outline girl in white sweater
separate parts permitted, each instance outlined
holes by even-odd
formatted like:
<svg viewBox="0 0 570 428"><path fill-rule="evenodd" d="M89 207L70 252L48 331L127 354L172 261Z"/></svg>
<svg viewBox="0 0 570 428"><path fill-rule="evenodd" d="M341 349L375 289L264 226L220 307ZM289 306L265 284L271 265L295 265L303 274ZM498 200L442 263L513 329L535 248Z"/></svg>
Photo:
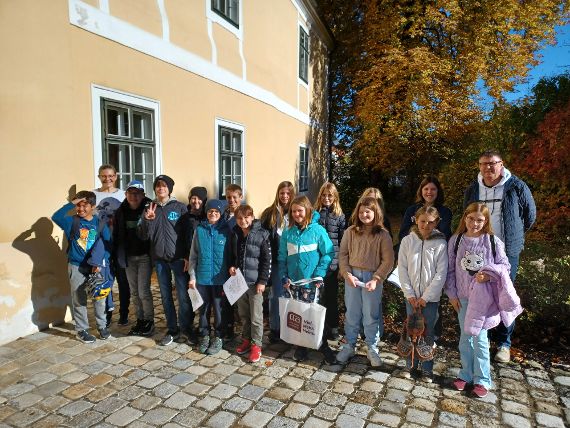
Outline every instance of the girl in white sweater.
<svg viewBox="0 0 570 428"><path fill-rule="evenodd" d="M428 344L433 344L434 327L437 317L439 303L446 278L448 261L445 235L436 229L440 219L439 213L435 207L423 207L417 210L415 216L415 223L410 234L402 239L398 256L398 270L403 292L406 299L406 311L409 316L419 307L425 319L425 339ZM433 360L421 362L417 360L413 362L408 357L407 368L404 372L404 377L410 378L412 367L421 368L422 380L426 382L432 382L433 376Z"/></svg>

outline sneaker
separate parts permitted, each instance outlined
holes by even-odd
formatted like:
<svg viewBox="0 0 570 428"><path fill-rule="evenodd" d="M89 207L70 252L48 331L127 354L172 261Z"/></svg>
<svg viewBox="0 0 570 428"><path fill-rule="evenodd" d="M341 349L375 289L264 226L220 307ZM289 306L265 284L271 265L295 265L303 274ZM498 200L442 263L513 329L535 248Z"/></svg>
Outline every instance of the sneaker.
<svg viewBox="0 0 570 428"><path fill-rule="evenodd" d="M421 381L427 383L432 383L433 381L433 373L431 372L423 371L421 377Z"/></svg>
<svg viewBox="0 0 570 428"><path fill-rule="evenodd" d="M111 335L111 334L108 328L102 328L104 329L99 329L98 331L101 339L104 340L108 339Z"/></svg>
<svg viewBox="0 0 570 428"><path fill-rule="evenodd" d="M128 325L128 314L120 314L119 320L117 324L121 326L125 326Z"/></svg>
<svg viewBox="0 0 570 428"><path fill-rule="evenodd" d="M377 368L382 366L382 361L378 353L378 350L374 348L369 348L367 352L367 356L370 362L371 366Z"/></svg>
<svg viewBox="0 0 570 428"><path fill-rule="evenodd" d="M217 353L221 351L223 344L222 338L216 337L211 341L210 345L206 351L206 354L211 355L217 354Z"/></svg>
<svg viewBox="0 0 570 428"><path fill-rule="evenodd" d="M338 328L331 328L330 332L327 338L329 340L335 341L339 341L341 339L341 335L339 333Z"/></svg>
<svg viewBox="0 0 570 428"><path fill-rule="evenodd" d="M148 337L152 336L155 330L154 320L144 320L142 326L140 330L140 335L144 337Z"/></svg>
<svg viewBox="0 0 570 428"><path fill-rule="evenodd" d="M232 325L228 325L224 333L223 338L225 341L229 341L233 340L235 336L234 331L234 326Z"/></svg>
<svg viewBox="0 0 570 428"><path fill-rule="evenodd" d="M174 337L172 334L168 333L160 340L159 345L162 346L167 346L173 343L174 339Z"/></svg>
<svg viewBox="0 0 570 428"><path fill-rule="evenodd" d="M501 347L500 346L494 358L495 361L498 362L502 363L506 363L510 362L510 348L508 348L504 346Z"/></svg>
<svg viewBox="0 0 570 428"><path fill-rule="evenodd" d="M128 335L133 336L133 335L137 336L142 334L142 331L145 321L141 319L137 319L136 324L129 330Z"/></svg>
<svg viewBox="0 0 570 428"><path fill-rule="evenodd" d="M459 378L457 378L453 381L453 385L457 391L464 391L467 384L467 382Z"/></svg>
<svg viewBox="0 0 570 428"><path fill-rule="evenodd" d="M205 354L208 349L210 345L210 337L208 336L204 336L200 338L198 345L198 349L199 353L204 354Z"/></svg>
<svg viewBox="0 0 570 428"><path fill-rule="evenodd" d="M304 347L298 346L297 347L293 355L293 359L298 362L302 362L308 359L308 349Z"/></svg>
<svg viewBox="0 0 570 428"><path fill-rule="evenodd" d="M321 349L321 351L324 357L324 363L328 365L332 365L336 364L336 356L335 354L329 346L325 346L327 347Z"/></svg>
<svg viewBox="0 0 570 428"><path fill-rule="evenodd" d="M252 345L250 341L246 339L243 339L242 343L236 348L236 352L240 355L247 354L245 353L249 352Z"/></svg>
<svg viewBox="0 0 570 428"><path fill-rule="evenodd" d="M272 344L278 343L281 341L280 336L280 331L278 330L270 330L270 332L268 336L269 342Z"/></svg>
<svg viewBox="0 0 570 428"><path fill-rule="evenodd" d="M106 314L106 327L109 328L112 322L112 319L113 311L107 311Z"/></svg>
<svg viewBox="0 0 570 428"><path fill-rule="evenodd" d="M96 340L96 338L87 331L89 330L82 330L77 332L77 336L79 340L85 343L94 343Z"/></svg>
<svg viewBox="0 0 570 428"><path fill-rule="evenodd" d="M488 391L484 386L480 384L476 384L473 388L472 393L479 398L483 398L487 396L488 392Z"/></svg>
<svg viewBox="0 0 570 428"><path fill-rule="evenodd" d="M342 364L343 364L347 363L355 354L354 348L355 347L348 344L344 344L342 348L338 353L336 357L336 361Z"/></svg>
<svg viewBox="0 0 570 428"><path fill-rule="evenodd" d="M261 349L258 345L254 344L251 344L250 351L248 359L248 361L254 363L259 361L261 357Z"/></svg>
<svg viewBox="0 0 570 428"><path fill-rule="evenodd" d="M187 334L183 332L180 332L179 334L175 336L175 339L174 339L176 343L188 343L189 338Z"/></svg>
<svg viewBox="0 0 570 428"><path fill-rule="evenodd" d="M407 368L403 368L400 373L401 376L406 379L411 379L412 377L412 368L405 367Z"/></svg>
<svg viewBox="0 0 570 428"><path fill-rule="evenodd" d="M188 343L190 345L195 346L199 343L199 339L195 331L193 329L191 332L187 333Z"/></svg>

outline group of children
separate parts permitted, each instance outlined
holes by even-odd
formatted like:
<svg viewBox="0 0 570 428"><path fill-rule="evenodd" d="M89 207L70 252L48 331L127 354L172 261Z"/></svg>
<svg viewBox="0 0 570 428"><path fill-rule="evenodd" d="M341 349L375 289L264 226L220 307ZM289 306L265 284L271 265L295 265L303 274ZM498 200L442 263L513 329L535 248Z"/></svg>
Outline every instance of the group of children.
<svg viewBox="0 0 570 428"><path fill-rule="evenodd" d="M126 198L115 212L111 224L100 225L95 210L95 195L91 192L79 192L74 200L56 212L52 218L64 231L69 242L69 270L72 294L72 307L79 339L89 343L95 340L88 328L84 282L91 272L100 270L111 253L118 266L125 269L138 320L128 334L148 336L154 334L154 310L150 289L152 265L156 270L168 330L159 343L166 346L174 341L196 343L199 352L211 355L221 351L224 337L233 336L234 311L224 294L223 283L240 268L249 289L237 302L238 313L243 323L242 342L237 348L238 354L247 354L250 362L260 361L262 348L264 291L269 288L269 339L273 344L280 338L279 298L287 292L299 299L317 294L321 303L327 308L324 334L326 339L339 339L338 278L344 279L345 343L336 356L324 339L320 349L327 364L347 363L354 354L359 333L367 344L367 356L373 368L382 365L377 343L383 331L382 302L383 284L394 268L394 253L391 234L387 229L382 197L378 189L367 189L360 198L348 222L340 206L339 194L334 184L327 182L321 187L314 207L306 196L295 196L293 183L286 181L279 184L273 203L256 220L252 206L242 204L242 189L233 183L226 188L227 205L216 199L207 199L206 188L192 187L188 207L172 196L174 181L166 175L159 175L154 182L155 200L145 198L143 184L135 180L127 185ZM493 237L488 208L482 203L473 203L467 207L456 232L447 244L447 236L438 230L441 215L434 203L424 203L415 211L409 235L401 238L398 255L398 270L408 315L420 308L425 320L425 335L433 340L441 294L444 288L458 316L461 329L460 346L462 368L453 385L460 391L473 384L473 394L483 398L491 385L489 346L487 330L497 325L501 317L507 324L522 311L509 277L510 266L501 241ZM409 377L418 368L424 381L432 382L433 361L413 361L409 357L404 376ZM111 336L104 316L105 304L97 300L95 310L100 339ZM194 314L187 288L198 290L203 302L199 309L199 331L194 330ZM105 256L93 258L92 248L97 239L105 243ZM308 357L307 348L297 347L293 357L300 362ZM324 280L300 286L294 282L318 277ZM172 276L174 276L178 305L178 317L173 297ZM65 215L75 205L75 216ZM210 325L212 311L214 322Z"/></svg>

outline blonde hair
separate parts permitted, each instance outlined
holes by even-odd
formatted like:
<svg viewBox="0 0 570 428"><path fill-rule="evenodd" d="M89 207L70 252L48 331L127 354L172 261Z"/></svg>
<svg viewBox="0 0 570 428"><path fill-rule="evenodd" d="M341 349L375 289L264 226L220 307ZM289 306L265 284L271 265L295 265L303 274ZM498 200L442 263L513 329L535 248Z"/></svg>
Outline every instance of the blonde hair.
<svg viewBox="0 0 570 428"><path fill-rule="evenodd" d="M381 230L385 229L383 223L384 217L381 209L378 203L377 198L370 196L366 196L360 198L351 216L351 222L355 227L356 233L362 233L364 229L364 225L359 217L359 212L361 207L368 208L374 212L374 218L372 228L372 234L380 233Z"/></svg>
<svg viewBox="0 0 570 428"><path fill-rule="evenodd" d="M271 229L276 226L278 213L280 217L280 223L279 227L283 227L284 223L284 216L289 210L290 205L292 200L295 196L295 189L293 184L289 181L282 181L278 186L273 204L267 208L263 211L260 217L261 221L265 228ZM282 207L279 198L279 191L284 188L288 188L290 195L289 203L286 206Z"/></svg>
<svg viewBox="0 0 570 428"><path fill-rule="evenodd" d="M380 189L373 187L367 187L362 193L360 197L360 199L362 199L366 197L374 197L377 201L377 202L383 213L385 212L385 206L383 196L380 190Z"/></svg>
<svg viewBox="0 0 570 428"><path fill-rule="evenodd" d="M485 218L485 224L480 232L488 234L493 234L489 209L484 203L474 202L467 206L463 214L455 233L457 235L467 232L466 221L466 217L470 214L475 213L482 214Z"/></svg>
<svg viewBox="0 0 570 428"><path fill-rule="evenodd" d="M334 200L332 204L332 211L334 215L338 217L343 214L343 212L340 204L340 200L339 193L334 183L329 182L325 182L321 187L318 194L314 207L316 211L320 211L323 207L322 201L321 200L322 196L325 191L329 191L333 196Z"/></svg>
<svg viewBox="0 0 570 428"><path fill-rule="evenodd" d="M303 195L304 196L299 196L294 199L291 203L289 207L289 228L294 227L295 223L292 216L292 207L295 205L305 208L305 217L302 224L297 225L300 229L304 229L311 223L314 209L310 201L307 197Z"/></svg>
<svg viewBox="0 0 570 428"><path fill-rule="evenodd" d="M419 216L424 215L432 216L437 220L438 224L440 220L440 215L438 209L433 206L428 207L424 205L417 210L414 215L415 221L416 223Z"/></svg>

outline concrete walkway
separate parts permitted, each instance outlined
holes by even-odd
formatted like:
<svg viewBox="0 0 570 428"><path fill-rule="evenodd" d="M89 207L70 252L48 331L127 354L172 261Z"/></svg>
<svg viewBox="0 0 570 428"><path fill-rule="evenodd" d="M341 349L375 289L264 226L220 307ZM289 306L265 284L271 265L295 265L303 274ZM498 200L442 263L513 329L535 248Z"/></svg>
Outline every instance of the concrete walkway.
<svg viewBox="0 0 570 428"><path fill-rule="evenodd" d="M113 338L91 344L84 344L75 339L72 326L68 325L35 334L0 347L0 427L111 426L145 427L149 426L270 427L406 427L426 426L479 427L509 426L520 428L534 426L557 427L570 426L570 372L559 369L544 370L539 364L519 365L495 365L494 372L495 387L484 400L474 398L449 388L459 368L456 352L453 359L438 358L435 365L436 383L428 384L399 377L397 368L405 363L388 346L384 346L382 356L386 364L381 370L370 370L365 356L357 356L347 367L322 365L320 353L311 352L308 363L298 364L291 359L292 350L286 345L265 346L263 359L254 365L226 350L214 356L203 356L182 343L160 348L155 342L163 333L164 322L162 317L155 338L125 337L129 327L112 326ZM161 307L156 298L157 310Z"/></svg>

